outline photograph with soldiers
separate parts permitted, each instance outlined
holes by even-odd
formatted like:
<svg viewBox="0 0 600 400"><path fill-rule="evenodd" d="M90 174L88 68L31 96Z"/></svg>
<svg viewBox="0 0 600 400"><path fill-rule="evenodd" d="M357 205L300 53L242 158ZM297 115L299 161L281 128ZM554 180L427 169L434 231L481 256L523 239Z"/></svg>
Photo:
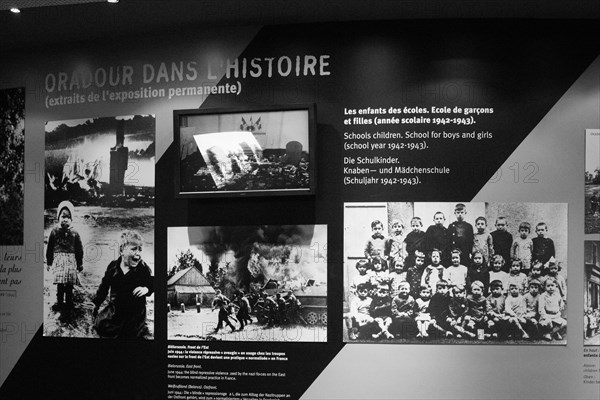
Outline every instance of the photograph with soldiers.
<svg viewBox="0 0 600 400"><path fill-rule="evenodd" d="M168 300L168 339L173 340L275 341L320 342L327 341L327 227L323 225L264 225L260 226L238 226L172 227L168 228L167 296Z"/></svg>

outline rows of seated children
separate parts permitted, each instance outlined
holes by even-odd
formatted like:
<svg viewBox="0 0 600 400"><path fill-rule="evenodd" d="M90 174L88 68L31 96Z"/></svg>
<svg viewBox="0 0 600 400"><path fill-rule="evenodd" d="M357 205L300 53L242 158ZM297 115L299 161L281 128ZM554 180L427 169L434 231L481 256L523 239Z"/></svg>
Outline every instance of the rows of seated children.
<svg viewBox="0 0 600 400"><path fill-rule="evenodd" d="M351 285L350 312L346 321L350 339L363 338L427 338L432 334L436 337L519 339L547 340L562 339L561 334L567 324L561 315L565 302L560 287L557 263L550 263L550 275L541 276L541 265L537 264L529 277L519 272L521 263L514 261L511 267L512 275L504 273L503 279L490 278L483 273L471 274L460 263L460 250L456 249L452 254L453 265L446 269L436 266L441 255L438 250L431 253L433 267L417 279L411 269L404 275L399 265L390 273L384 270L381 259L376 258L371 261L359 260L356 264L358 273ZM425 254L416 251L415 268L424 263ZM480 263L481 254L474 254L473 259ZM501 256L497 256L496 268L501 266Z"/></svg>
<svg viewBox="0 0 600 400"><path fill-rule="evenodd" d="M547 262L547 268L540 262L536 262L527 274L523 272L524 268L522 260L518 259L513 259L507 272L505 272L505 261L502 255L497 254L492 257L492 266L491 270L486 266L484 254L478 250L473 251L469 258L471 260L468 267L462 264L462 253L460 249L456 248L450 252L450 265L444 267L441 263L443 252L434 248L427 257L423 252L416 250L413 255L413 264L407 269L399 260L393 262L393 268L389 272L386 260L382 257L376 256L369 259L361 259L356 264L358 275L354 276L350 286L351 293L355 294L357 285L364 282L368 282L374 287L380 282L390 282L392 296L397 294L399 282L405 281L409 283L411 288L410 294L415 298L419 298L419 288L424 285L429 287L434 294L436 290L436 283L442 279L446 280L450 286L462 286L470 289L471 282L478 281L482 282L484 286L484 294L490 294L489 283L494 280L498 280L502 282L505 294L508 294L509 284L516 284L521 294L528 292L528 283L533 279L539 280L543 288L545 280L551 277L557 281L559 294L566 303L567 287L565 278L560 274L561 266L553 257ZM429 265L425 266L426 260L429 260Z"/></svg>

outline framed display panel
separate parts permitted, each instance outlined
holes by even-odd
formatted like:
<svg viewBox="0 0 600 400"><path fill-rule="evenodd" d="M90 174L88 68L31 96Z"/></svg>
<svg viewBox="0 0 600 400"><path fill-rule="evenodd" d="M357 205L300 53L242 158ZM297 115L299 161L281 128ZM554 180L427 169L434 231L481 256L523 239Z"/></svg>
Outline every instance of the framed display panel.
<svg viewBox="0 0 600 400"><path fill-rule="evenodd" d="M600 241L594 240L584 241L585 254L584 275L584 307L583 311L584 315L584 345L589 346L600 346L600 330L599 326L600 318Z"/></svg>
<svg viewBox="0 0 600 400"><path fill-rule="evenodd" d="M250 107L198 110L174 110L174 142L178 149L175 176L175 197L184 198L288 195L308 195L315 193L315 139L316 125L314 104L273 107Z"/></svg>
<svg viewBox="0 0 600 400"><path fill-rule="evenodd" d="M585 144L585 234L592 234L600 233L600 202L599 198L600 190L600 129L586 129Z"/></svg>
<svg viewBox="0 0 600 400"><path fill-rule="evenodd" d="M344 315L343 335L345 342L364 343L502 344L517 345L566 344L567 314L567 297L568 203L416 202L344 203L344 246L345 274L344 309L350 311ZM537 308L536 304L543 304L544 315L537 319L527 315ZM508 317L519 312L519 320Z"/></svg>
<svg viewBox="0 0 600 400"><path fill-rule="evenodd" d="M47 337L89 338L154 339L154 253L155 145L156 131L155 116L138 114L53 121L45 122L44 170L46 175L44 185L44 219L45 267L43 277L43 335ZM141 297L123 289L118 280L124 277L117 268L127 258L138 272L127 276L136 287L144 287L148 290ZM89 311L93 302L97 308L97 318ZM73 252L66 254L65 249L74 248Z"/></svg>
<svg viewBox="0 0 600 400"><path fill-rule="evenodd" d="M167 299L169 310L167 317L168 340L272 342L325 342L327 338L327 225L260 225L256 226L188 226L168 228Z"/></svg>

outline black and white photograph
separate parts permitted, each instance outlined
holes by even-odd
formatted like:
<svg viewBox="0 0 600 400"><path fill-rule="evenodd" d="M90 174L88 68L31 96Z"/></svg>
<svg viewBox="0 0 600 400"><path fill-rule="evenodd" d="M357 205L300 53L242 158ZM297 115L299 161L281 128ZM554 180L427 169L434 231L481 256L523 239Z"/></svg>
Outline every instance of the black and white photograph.
<svg viewBox="0 0 600 400"><path fill-rule="evenodd" d="M381 202L377 203L344 203L344 342L466 344L566 344L567 314L567 203L521 203L449 202L440 203Z"/></svg>
<svg viewBox="0 0 600 400"><path fill-rule="evenodd" d="M154 224L155 118L152 114L47 122L45 136L44 261L44 336L62 337L154 339Z"/></svg>
<svg viewBox="0 0 600 400"><path fill-rule="evenodd" d="M0 185L0 225L0 246L17 246L23 244L24 186L25 108L25 88L20 88L0 90Z"/></svg>
<svg viewBox="0 0 600 400"><path fill-rule="evenodd" d="M314 106L291 106L278 109L259 107L245 109L209 110L182 110L174 112L175 145L179 148L176 193L177 197L193 197L267 195L295 195L312 194L314 190L314 137L315 131Z"/></svg>
<svg viewBox="0 0 600 400"><path fill-rule="evenodd" d="M591 234L600 233L600 129L586 129L585 155L585 234Z"/></svg>
<svg viewBox="0 0 600 400"><path fill-rule="evenodd" d="M595 346L600 346L600 241L585 241L585 270L584 275L585 279L584 286L584 345Z"/></svg>
<svg viewBox="0 0 600 400"><path fill-rule="evenodd" d="M295 342L327 342L327 225L265 225L261 226L230 226L168 227L168 268L166 272L168 307L167 331L169 340L199 340Z"/></svg>

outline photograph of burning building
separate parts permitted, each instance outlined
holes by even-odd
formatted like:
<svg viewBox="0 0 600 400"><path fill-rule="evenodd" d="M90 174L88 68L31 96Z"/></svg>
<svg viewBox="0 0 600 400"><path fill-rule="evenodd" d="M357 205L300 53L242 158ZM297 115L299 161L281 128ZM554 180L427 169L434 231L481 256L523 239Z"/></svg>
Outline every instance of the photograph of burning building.
<svg viewBox="0 0 600 400"><path fill-rule="evenodd" d="M254 108L250 110L183 110L174 112L175 130L175 143L179 150L178 172L176 176L176 196L181 197L227 196L243 195L308 194L314 193L314 106L295 106L275 111L262 108Z"/></svg>
<svg viewBox="0 0 600 400"><path fill-rule="evenodd" d="M0 90L0 210L3 210L0 214L0 246L23 245L23 203L25 126L25 88L12 89Z"/></svg>
<svg viewBox="0 0 600 400"><path fill-rule="evenodd" d="M327 342L327 227L323 225L296 225L270 226L250 226L168 227L168 250L167 293L169 308L167 327L169 340L272 341L277 342Z"/></svg>
<svg viewBox="0 0 600 400"><path fill-rule="evenodd" d="M45 244L44 299L44 335L61 337L153 338L154 292L153 278L154 262L154 210L155 118L151 115L126 116L47 122L45 138L45 187L44 236Z"/></svg>

